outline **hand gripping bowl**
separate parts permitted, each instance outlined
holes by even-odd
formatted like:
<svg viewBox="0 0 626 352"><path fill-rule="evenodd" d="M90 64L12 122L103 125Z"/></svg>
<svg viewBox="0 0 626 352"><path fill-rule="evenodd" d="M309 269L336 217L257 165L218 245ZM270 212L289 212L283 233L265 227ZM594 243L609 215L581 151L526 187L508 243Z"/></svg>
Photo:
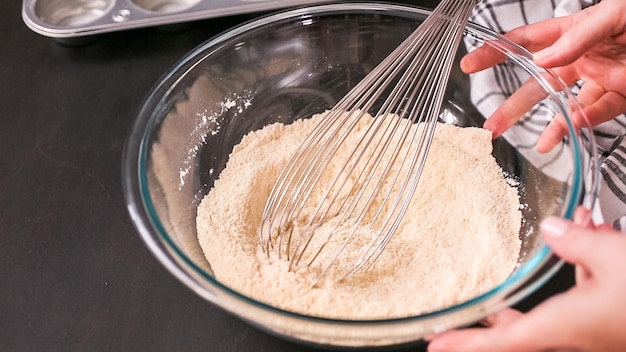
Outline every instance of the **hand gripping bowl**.
<svg viewBox="0 0 626 352"><path fill-rule="evenodd" d="M233 148L246 133L275 122L287 123L327 110L412 31L430 13L425 10L397 5L368 3L350 3L317 6L293 10L255 20L209 40L187 55L162 77L147 96L132 127L124 153L123 168L124 191L131 217L148 248L173 275L203 298L262 329L282 337L314 344L350 347L401 345L418 341L428 334L473 323L491 313L520 301L545 282L562 264L538 236L538 223L546 216L555 215L571 218L577 206L592 199L597 190L595 159L584 151L595 146L593 139L584 132L576 134L569 123L569 136L549 154L538 154L535 147L538 132L553 116L562 115L568 121L575 102L567 89L549 74L533 64L529 53L485 28L470 23L465 30L465 42L457 58L468 48L487 43L507 55L507 61L490 70L501 82L503 77L512 76L511 84L493 95L495 84L489 84L479 75L467 76L455 68L451 76L441 117L442 122L465 126L481 126L487 116L526 79L534 77L547 97L528 111L519 123L494 142L494 155L504 171L519 182L523 219L520 237L523 243L518 266L508 279L490 291L463 303L423 315L387 320L353 321L318 318L278 309L238 293L216 280L211 270L211 260L204 257L197 240L195 226L196 207L219 176Z"/></svg>

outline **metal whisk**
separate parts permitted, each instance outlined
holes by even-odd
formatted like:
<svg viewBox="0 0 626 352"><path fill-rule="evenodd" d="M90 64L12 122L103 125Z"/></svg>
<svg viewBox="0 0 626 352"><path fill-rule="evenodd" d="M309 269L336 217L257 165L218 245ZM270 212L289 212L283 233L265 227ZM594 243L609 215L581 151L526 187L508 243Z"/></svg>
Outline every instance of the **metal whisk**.
<svg viewBox="0 0 626 352"><path fill-rule="evenodd" d="M269 255L273 252L290 261L290 271L303 263L308 266L317 263L323 276L336 262L350 260L342 275L350 275L370 267L385 248L402 220L417 187L434 133L452 65L472 8L480 0L443 0L416 30L329 111L329 115L315 128L281 172L267 202L263 215L259 237L260 244ZM358 127L371 109L373 118L366 128ZM346 142L355 132L360 136L356 142Z"/></svg>

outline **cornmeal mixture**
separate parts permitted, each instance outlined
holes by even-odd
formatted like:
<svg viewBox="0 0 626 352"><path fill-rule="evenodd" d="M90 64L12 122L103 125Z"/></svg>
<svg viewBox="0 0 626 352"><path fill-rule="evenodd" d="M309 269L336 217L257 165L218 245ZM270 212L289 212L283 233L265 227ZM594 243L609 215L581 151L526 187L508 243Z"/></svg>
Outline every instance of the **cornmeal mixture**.
<svg viewBox="0 0 626 352"><path fill-rule="evenodd" d="M279 172L309 132L325 114L321 114L288 125L274 124L246 135L234 149L224 170L198 208L197 225L199 242L218 280L233 289L252 298L283 309L310 315L346 319L379 319L403 317L425 313L466 301L495 287L509 276L516 266L521 244L518 234L521 222L520 204L517 190L508 183L492 155L491 132L477 128L462 128L439 123L415 196L402 222L384 251L371 268L343 279L333 276L332 272L319 281L319 268L302 266L290 271L288 262L273 255L269 258L259 244L259 229L264 206ZM354 129L356 134L371 122L372 117L361 118L362 128ZM353 265L348 261L340 261L334 265ZM306 211L300 215L304 218L311 214Z"/></svg>

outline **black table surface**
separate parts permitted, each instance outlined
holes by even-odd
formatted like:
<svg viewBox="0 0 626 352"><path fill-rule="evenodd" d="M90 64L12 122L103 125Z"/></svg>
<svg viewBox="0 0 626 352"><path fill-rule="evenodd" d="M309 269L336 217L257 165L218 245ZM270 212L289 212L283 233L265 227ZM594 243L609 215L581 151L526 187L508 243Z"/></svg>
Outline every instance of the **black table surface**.
<svg viewBox="0 0 626 352"><path fill-rule="evenodd" d="M212 36L260 14L248 14L200 21L173 28L151 28L100 35L89 43L69 46L32 32L21 20L21 1L11 0L0 4L0 189L0 351L311 351L316 349L285 341L260 331L201 299L173 277L150 253L136 232L126 210L121 183L121 155L129 127L145 94L161 75L186 53ZM517 307L526 311L553 294L571 287L573 280L573 268L566 266L543 287ZM423 345L402 350L424 350Z"/></svg>

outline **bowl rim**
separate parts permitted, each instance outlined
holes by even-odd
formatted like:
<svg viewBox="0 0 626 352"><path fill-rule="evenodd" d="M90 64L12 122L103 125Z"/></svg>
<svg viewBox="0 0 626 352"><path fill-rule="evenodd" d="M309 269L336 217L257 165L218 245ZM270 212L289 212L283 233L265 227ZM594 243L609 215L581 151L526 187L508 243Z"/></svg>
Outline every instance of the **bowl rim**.
<svg viewBox="0 0 626 352"><path fill-rule="evenodd" d="M278 308L256 300L240 293L223 284L193 262L173 241L156 215L147 186L146 168L149 150L147 137L154 126L156 118L153 112L158 110L149 107L158 107L163 95L200 61L207 57L223 43L235 37L268 24L283 21L303 20L319 15L335 15L339 13L381 13L412 18L429 15L430 10L404 5L369 2L339 4L321 4L278 12L257 18L223 32L204 42L188 53L160 77L144 99L132 124L124 147L122 165L122 180L127 209L134 225L147 247L168 271L200 296L229 311L236 314L212 292L208 292L202 283L207 281L215 289L239 299L258 308L285 316L321 323L343 324L350 325L393 324L405 322L418 322L462 311L479 303L490 301L494 302L484 311L486 315L516 303L536 290L552 277L563 264L545 243L534 255L503 282L494 288L467 301L435 311L418 315L387 319L347 320L312 316ZM571 196L561 216L571 219L575 209L582 197L583 181L580 146L576 138L571 138L575 157ZM470 21L466 28L487 38L496 39L514 50L517 59L527 66L533 59L529 52L490 30ZM573 129L570 119L566 118L571 137ZM570 94L565 85L563 90Z"/></svg>

